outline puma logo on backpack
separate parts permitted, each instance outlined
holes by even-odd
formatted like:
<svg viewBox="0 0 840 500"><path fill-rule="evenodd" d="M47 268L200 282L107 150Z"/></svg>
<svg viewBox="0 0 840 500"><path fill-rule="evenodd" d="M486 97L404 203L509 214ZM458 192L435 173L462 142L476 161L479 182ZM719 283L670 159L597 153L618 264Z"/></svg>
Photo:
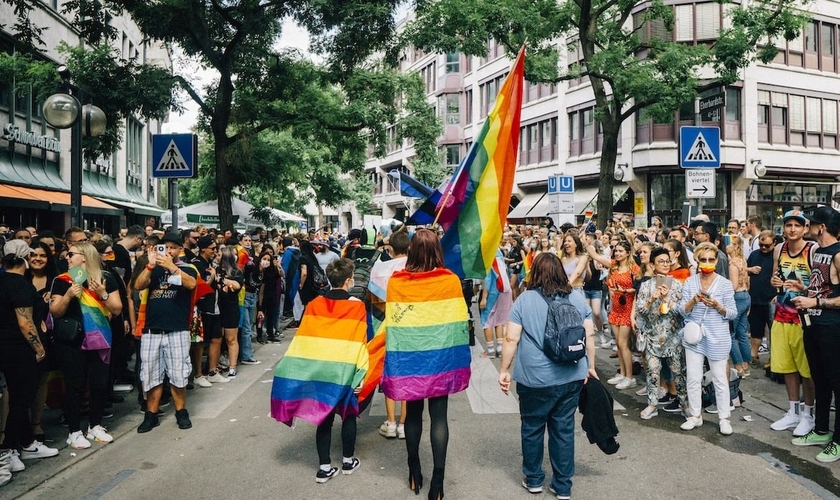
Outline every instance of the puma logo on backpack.
<svg viewBox="0 0 840 500"><path fill-rule="evenodd" d="M554 296L553 300L538 292L548 305L548 311L546 317L544 341L542 348L545 355L555 363L574 363L586 356L586 333L583 323L583 319L577 309L566 296Z"/></svg>

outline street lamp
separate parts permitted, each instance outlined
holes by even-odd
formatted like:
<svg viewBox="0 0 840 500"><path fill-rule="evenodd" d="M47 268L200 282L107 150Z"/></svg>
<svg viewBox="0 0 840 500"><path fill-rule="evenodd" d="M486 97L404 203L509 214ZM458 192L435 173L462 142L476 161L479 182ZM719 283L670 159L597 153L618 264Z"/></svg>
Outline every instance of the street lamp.
<svg viewBox="0 0 840 500"><path fill-rule="evenodd" d="M43 106L43 116L50 125L56 128L63 129L71 128L71 181L70 185L71 205L71 225L83 228L82 207L82 134L94 137L100 135L105 131L107 124L105 113L99 108L90 104L82 106L79 99L72 92L80 93L80 91L69 83L69 73L63 64L56 69L62 77L64 93L55 94L47 98Z"/></svg>

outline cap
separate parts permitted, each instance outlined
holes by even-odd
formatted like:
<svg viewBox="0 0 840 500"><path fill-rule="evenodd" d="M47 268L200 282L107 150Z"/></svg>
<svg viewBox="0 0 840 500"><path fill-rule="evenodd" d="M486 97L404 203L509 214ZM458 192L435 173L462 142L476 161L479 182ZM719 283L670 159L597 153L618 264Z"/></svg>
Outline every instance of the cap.
<svg viewBox="0 0 840 500"><path fill-rule="evenodd" d="M181 238L179 233L175 232L168 232L160 239L160 243L164 244L165 243L171 243L181 247L183 246L183 242Z"/></svg>
<svg viewBox="0 0 840 500"><path fill-rule="evenodd" d="M348 234L348 238L349 240L360 239L362 236L362 230L360 229L351 229Z"/></svg>
<svg viewBox="0 0 840 500"><path fill-rule="evenodd" d="M710 217L706 214L699 214L691 219L693 220L691 221L697 221L710 222Z"/></svg>
<svg viewBox="0 0 840 500"><path fill-rule="evenodd" d="M30 247L25 241L16 239L6 242L3 248L3 253L6 255L14 255L18 258L24 259L28 268L28 258L35 250Z"/></svg>
<svg viewBox="0 0 840 500"><path fill-rule="evenodd" d="M796 211L791 211L794 212L798 212L803 218L816 223L830 225L837 222L838 218L838 212L832 208L827 206L817 206L806 209L802 212ZM792 212L785 213L785 220L788 220L788 215Z"/></svg>
<svg viewBox="0 0 840 500"><path fill-rule="evenodd" d="M784 214L782 223L785 224L789 220L794 219L798 222L804 227L807 223L806 216L799 210L790 210ZM828 208L827 206L822 208Z"/></svg>
<svg viewBox="0 0 840 500"><path fill-rule="evenodd" d="M208 235L207 235L200 237L197 242L197 247L201 250L205 249L211 246L215 241L215 239Z"/></svg>

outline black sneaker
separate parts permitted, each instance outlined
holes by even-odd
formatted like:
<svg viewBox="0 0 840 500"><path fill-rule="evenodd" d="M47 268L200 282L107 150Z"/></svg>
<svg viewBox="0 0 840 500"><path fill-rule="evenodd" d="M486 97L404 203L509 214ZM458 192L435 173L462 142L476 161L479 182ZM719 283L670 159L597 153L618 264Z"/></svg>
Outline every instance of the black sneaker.
<svg viewBox="0 0 840 500"><path fill-rule="evenodd" d="M682 409L679 398L675 397L670 402L663 407L664 411L671 413L677 413L683 410Z"/></svg>
<svg viewBox="0 0 840 500"><path fill-rule="evenodd" d="M667 393L666 394L666 395L661 398L658 399L658 404L665 405L672 402L674 400L678 398L675 394Z"/></svg>
<svg viewBox="0 0 840 500"><path fill-rule="evenodd" d="M155 427L159 426L159 420L158 415L147 411L145 414L144 420L137 429L137 433L145 433L151 431Z"/></svg>
<svg viewBox="0 0 840 500"><path fill-rule="evenodd" d="M353 457L350 462L343 462L341 473L345 475L352 474L360 465L360 461L357 457Z"/></svg>
<svg viewBox="0 0 840 500"><path fill-rule="evenodd" d="M330 479L334 477L338 474L339 469L336 467L330 467L329 471L325 471L319 468L319 469L316 475L316 482L321 484L326 483Z"/></svg>
<svg viewBox="0 0 840 500"><path fill-rule="evenodd" d="M176 411L175 414L176 420L179 428L183 430L184 429L191 429L192 425L187 409L185 408Z"/></svg>

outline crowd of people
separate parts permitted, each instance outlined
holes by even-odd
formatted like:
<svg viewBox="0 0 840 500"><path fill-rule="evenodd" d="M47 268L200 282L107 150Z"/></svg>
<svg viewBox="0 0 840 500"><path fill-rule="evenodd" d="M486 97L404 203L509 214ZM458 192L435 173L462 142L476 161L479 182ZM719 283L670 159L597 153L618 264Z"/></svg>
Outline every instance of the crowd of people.
<svg viewBox="0 0 840 500"><path fill-rule="evenodd" d="M252 343L282 342L284 330L300 328L276 370L271 405L273 417L291 426L297 417L316 424L317 483L357 470L355 420L380 382L388 411L380 435L406 440L409 488L418 494L423 486L419 450L423 411L428 401L433 462L429 499L443 498L448 428L448 396L468 387L470 374L470 309L474 294L484 339L483 358L500 358L499 387L507 395L516 381L521 419L523 489L540 493L546 478L541 462L546 429L552 476L547 487L560 499L570 498L574 468L574 415L586 387L601 387L595 368L595 347L611 350L619 369L605 381L620 391L637 388L647 403L638 416L645 421L665 412L683 415L686 432L704 424L703 412L716 413L720 434L732 435L731 411L741 403L731 384L760 368L784 380L790 407L770 428L791 433L793 446L819 446L818 462L840 460L840 419L830 428L829 406L840 388L840 372L831 361L840 344L829 328L840 319L840 214L827 206L784 213L782 235L762 228L759 217L729 221L724 234L703 214L686 224L667 228L655 217L649 229L596 228L594 224L554 226L550 218L538 226L507 226L485 280L461 280L445 268L439 232L391 225L380 240L357 228L342 236L270 234L261 229L243 235L198 227L178 233L131 226L113 238L72 227L61 237L33 228L11 231L1 225L4 272L0 276L0 369L5 375L9 407L1 449L16 472L24 469L23 459L54 457L59 451L46 445L40 422L47 390L46 372L59 369L64 378L63 408L70 447L81 449L114 440L102 423L114 398L113 383L128 380L137 385L144 417L139 434L158 427L161 403L172 400L179 429L190 429L187 390L232 382L243 365L257 364ZM572 305L585 329L585 354L579 363L559 366L543 352L547 325L555 301ZM342 465L335 468L329 460L330 432L335 414L342 418ZM759 353L770 350L769 363L761 363ZM134 373L127 370L133 353Z"/></svg>
<svg viewBox="0 0 840 500"><path fill-rule="evenodd" d="M187 391L232 382L243 365L261 364L254 356L253 343L282 342L284 329L297 327L305 305L317 295L315 276L336 258L347 238L339 236L293 235L259 229L241 234L201 226L181 231L159 230L152 226L130 226L112 236L71 226L61 237L48 230L31 227L12 228L0 223L0 282L0 381L4 381L0 425L0 463L15 473L25 470L24 460L57 456L60 450L49 445L40 420L48 400L61 407L60 422L68 427L66 444L73 449L89 449L93 443L112 443L105 422L114 403L125 399L114 391L115 384L137 386L138 403L145 416L137 431L144 434L159 425L160 407L173 403L178 428L188 430L192 425L187 407Z"/></svg>

